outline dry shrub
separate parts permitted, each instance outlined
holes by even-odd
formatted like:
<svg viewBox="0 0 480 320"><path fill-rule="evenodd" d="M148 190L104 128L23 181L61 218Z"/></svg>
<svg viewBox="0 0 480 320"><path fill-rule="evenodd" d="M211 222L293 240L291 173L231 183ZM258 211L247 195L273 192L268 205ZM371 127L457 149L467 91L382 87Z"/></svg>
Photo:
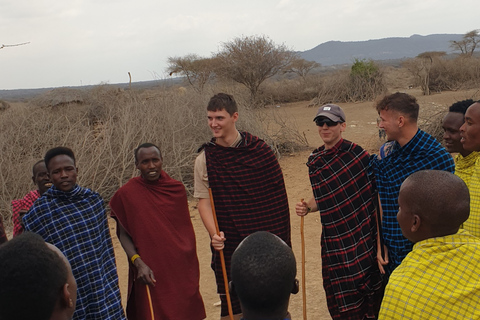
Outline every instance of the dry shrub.
<svg viewBox="0 0 480 320"><path fill-rule="evenodd" d="M407 69L403 67L399 67L385 66L384 68L385 82L386 86L393 92L401 90L405 90L412 87L415 83L415 78Z"/></svg>
<svg viewBox="0 0 480 320"><path fill-rule="evenodd" d="M357 61L350 70L345 69L323 76L320 80L318 95L310 105L313 106L322 105L328 103L348 102L369 101L375 100L379 96L385 93L387 90L385 83L383 70L372 62L361 61ZM352 68L359 62L362 66L357 69Z"/></svg>
<svg viewBox="0 0 480 320"><path fill-rule="evenodd" d="M443 144L443 137L444 131L442 127L443 118L447 112L447 108L443 109L445 110L440 110L430 114L419 121L419 128L433 136L439 143Z"/></svg>
<svg viewBox="0 0 480 320"><path fill-rule="evenodd" d="M478 88L480 85L480 58L460 56L455 59L448 60L444 59L439 60L438 63L434 64L430 72L430 81L429 86L431 91L438 92L449 90L463 90L473 88Z"/></svg>
<svg viewBox="0 0 480 320"><path fill-rule="evenodd" d="M4 111L10 108L10 104L5 101L1 100L0 101L0 111Z"/></svg>
<svg viewBox="0 0 480 320"><path fill-rule="evenodd" d="M431 92L435 92L463 90L480 87L480 58L476 57L463 56L459 56L453 59L448 59L444 57L438 57L431 60L419 59L421 58L410 59L404 62L404 67L407 68L414 77L416 86L422 87L423 92L428 95Z"/></svg>
<svg viewBox="0 0 480 320"><path fill-rule="evenodd" d="M264 127L268 133L266 141L267 141L277 155L277 157L281 157L282 154L289 154L299 150L306 149L309 145L305 133L301 134L295 118L288 117L283 108L270 107L258 110L255 113L256 116L264 126Z"/></svg>
<svg viewBox="0 0 480 320"><path fill-rule="evenodd" d="M318 76L314 75L307 75L304 79L300 77L295 77L291 79L285 78L284 79L267 81L260 89L258 92L258 99L267 105L281 103L286 103L311 100L317 96L318 90Z"/></svg>
<svg viewBox="0 0 480 320"><path fill-rule="evenodd" d="M45 93L35 98L31 101L34 105L42 107L52 107L66 105L72 103L83 103L84 101L85 91L77 89L67 88L56 88Z"/></svg>
<svg viewBox="0 0 480 320"><path fill-rule="evenodd" d="M133 150L141 143L148 142L156 143L161 148L164 160L164 169L173 177L183 182L188 190L192 191L193 181L193 164L199 147L211 138L210 130L206 125L206 106L211 95L200 95L192 90L179 94L177 90L151 90L142 92L131 90L122 91L106 86L100 86L85 92L83 104L71 103L61 106L40 107L33 104L11 108L0 114L0 148L2 156L0 160L0 182L2 186L0 196L0 213L8 224L11 220L10 200L22 197L33 187L31 180L31 167L37 160L42 158L48 149L58 146L66 146L75 151L79 170L79 184L99 192L107 202L118 188L137 173L134 164ZM241 116L238 122L238 129L249 131L261 137L274 146L281 144L273 140L278 138L268 136L260 118L251 110L244 107L244 101L249 100L248 93L237 96Z"/></svg>

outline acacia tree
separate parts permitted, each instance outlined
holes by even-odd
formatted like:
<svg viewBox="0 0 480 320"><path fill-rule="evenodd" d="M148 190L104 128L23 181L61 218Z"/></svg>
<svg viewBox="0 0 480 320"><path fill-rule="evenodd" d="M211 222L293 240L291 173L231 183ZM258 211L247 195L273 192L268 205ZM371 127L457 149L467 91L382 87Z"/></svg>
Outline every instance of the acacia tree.
<svg viewBox="0 0 480 320"><path fill-rule="evenodd" d="M317 68L321 66L321 64L314 61L310 61L300 58L294 58L289 65L286 66L283 71L285 73L295 73L299 76L306 82L306 77L309 72L316 68Z"/></svg>
<svg viewBox="0 0 480 320"><path fill-rule="evenodd" d="M275 44L272 40L265 36L243 36L234 39L231 41L222 43L222 47L217 54L221 75L226 78L245 85L250 92L252 102L255 101L256 95L261 84L267 79L275 75L289 64L294 59L295 55L284 44L279 45Z"/></svg>
<svg viewBox="0 0 480 320"><path fill-rule="evenodd" d="M430 95L432 68L439 59L447 53L443 51L431 51L429 52L424 52L420 54L415 58L405 62L404 65L412 74L420 84L422 91L424 95Z"/></svg>
<svg viewBox="0 0 480 320"><path fill-rule="evenodd" d="M185 76L188 82L194 90L201 93L206 83L214 79L215 77L215 63L213 58L202 58L195 54L191 54L183 57L169 57L167 71L169 75L178 74Z"/></svg>
<svg viewBox="0 0 480 320"><path fill-rule="evenodd" d="M462 40L456 41L450 41L451 45L449 46L455 50L460 51L462 55L471 56L472 56L476 48L480 43L480 29L476 29L466 33L463 37Z"/></svg>

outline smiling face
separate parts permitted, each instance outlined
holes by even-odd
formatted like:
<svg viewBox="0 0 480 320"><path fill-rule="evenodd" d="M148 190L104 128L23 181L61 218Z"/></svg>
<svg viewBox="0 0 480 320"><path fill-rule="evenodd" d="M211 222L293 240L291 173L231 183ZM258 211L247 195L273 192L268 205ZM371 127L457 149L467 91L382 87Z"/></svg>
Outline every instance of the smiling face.
<svg viewBox="0 0 480 320"><path fill-rule="evenodd" d="M74 160L67 155L62 154L52 158L48 164L49 170L49 174L51 181L56 188L62 191L66 192L70 191L75 187L77 178L77 169L75 165Z"/></svg>
<svg viewBox="0 0 480 320"><path fill-rule="evenodd" d="M460 129L464 122L464 116L462 113L454 112L450 112L444 117L442 126L444 133L443 138L445 142L445 146L446 150L450 153L460 153L463 155L465 151L461 142Z"/></svg>
<svg viewBox="0 0 480 320"><path fill-rule="evenodd" d="M208 124L211 130L213 135L216 139L216 143L222 145L227 146L229 145L224 145L229 138L234 137L234 139L237 135L236 125L235 124L238 119L238 112L234 112L232 116L224 109L217 111L207 111L208 120Z"/></svg>
<svg viewBox="0 0 480 320"><path fill-rule="evenodd" d="M142 178L149 182L153 182L158 180L161 174L163 161L160 153L157 148L152 146L147 148L140 148L137 153L136 168L140 171Z"/></svg>
<svg viewBox="0 0 480 320"><path fill-rule="evenodd" d="M330 149L338 143L342 137L342 132L344 132L346 127L346 122L340 123L337 122L334 126L329 126L325 123L321 126L317 126L319 134L325 145L325 149Z"/></svg>
<svg viewBox="0 0 480 320"><path fill-rule="evenodd" d="M465 150L470 151L480 151L480 103L473 103L467 110L465 116L465 120L464 124L460 127L461 141Z"/></svg>
<svg viewBox="0 0 480 320"><path fill-rule="evenodd" d="M44 162L39 162L34 166L32 179L35 185L37 185L40 195L41 195L46 191L52 186L52 184L48 175L47 169Z"/></svg>
<svg viewBox="0 0 480 320"><path fill-rule="evenodd" d="M379 129L384 129L388 141L397 140L400 136L400 116L398 112L391 110L380 110L379 114L380 120L378 124Z"/></svg>

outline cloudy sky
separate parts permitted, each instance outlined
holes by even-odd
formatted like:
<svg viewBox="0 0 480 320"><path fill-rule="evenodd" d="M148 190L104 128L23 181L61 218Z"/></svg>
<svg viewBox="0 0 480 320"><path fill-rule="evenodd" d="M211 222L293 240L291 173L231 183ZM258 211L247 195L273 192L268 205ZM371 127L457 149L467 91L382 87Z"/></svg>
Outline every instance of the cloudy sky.
<svg viewBox="0 0 480 320"><path fill-rule="evenodd" d="M145 81L165 78L166 61L169 56L181 56L192 53L207 57L219 49L221 43L243 35L266 35L277 43L282 43L297 51L305 51L329 40L354 41L392 37L407 37L414 34L464 33L480 27L478 16L479 0L353 0L347 1L295 0L178 0L174 1L154 0L28 0L0 0L0 46L31 42L26 45L0 49L0 89L32 88L88 85L128 82L128 71L132 74L132 81Z"/></svg>

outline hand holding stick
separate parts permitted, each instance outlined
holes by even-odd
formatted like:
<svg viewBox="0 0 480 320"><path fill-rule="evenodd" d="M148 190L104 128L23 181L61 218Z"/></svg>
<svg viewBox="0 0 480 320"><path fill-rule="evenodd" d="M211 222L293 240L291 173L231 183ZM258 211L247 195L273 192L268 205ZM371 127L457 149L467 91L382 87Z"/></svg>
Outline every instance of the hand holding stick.
<svg viewBox="0 0 480 320"><path fill-rule="evenodd" d="M228 283L228 278L226 268L224 255L223 250L219 250L220 256L223 275L228 308L229 314L231 320L234 320L233 316L233 312L231 302ZM209 188L210 204L211 204L212 212L215 224L216 230L217 235L220 235L220 232L215 209L213 198L213 196L211 188Z"/></svg>

